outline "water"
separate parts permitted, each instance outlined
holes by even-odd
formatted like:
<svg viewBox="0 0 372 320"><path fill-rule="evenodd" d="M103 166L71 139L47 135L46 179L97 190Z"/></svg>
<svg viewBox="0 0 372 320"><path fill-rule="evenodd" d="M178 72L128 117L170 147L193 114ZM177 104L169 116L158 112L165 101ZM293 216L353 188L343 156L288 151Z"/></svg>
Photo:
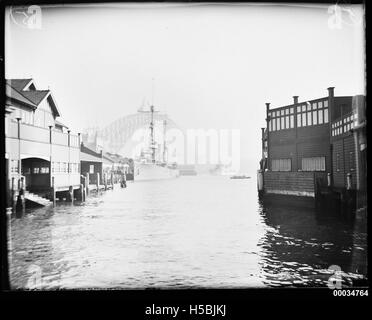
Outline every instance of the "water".
<svg viewBox="0 0 372 320"><path fill-rule="evenodd" d="M367 246L364 222L351 224L336 216L316 213L313 209L300 206L288 206L288 202L260 202L257 195L255 179L243 180L231 180L226 177L196 176L164 181L128 183L128 189L117 188L89 198L85 204L58 204L56 208L43 208L27 212L21 217L12 216L9 225L9 246L10 278L12 288L31 288L36 287L44 289L71 288L243 288L275 286L325 286L331 274L327 267L337 265L342 269L344 284L349 285L362 277L366 267Z"/></svg>

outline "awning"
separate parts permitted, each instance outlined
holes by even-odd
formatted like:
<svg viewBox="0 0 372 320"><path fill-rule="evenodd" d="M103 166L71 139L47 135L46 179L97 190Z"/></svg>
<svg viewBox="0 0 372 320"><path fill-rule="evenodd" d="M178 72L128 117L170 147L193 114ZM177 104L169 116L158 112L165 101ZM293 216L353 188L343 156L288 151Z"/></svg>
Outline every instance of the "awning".
<svg viewBox="0 0 372 320"><path fill-rule="evenodd" d="M98 157L82 152L80 152L80 161L93 162L101 162L102 164L102 158Z"/></svg>

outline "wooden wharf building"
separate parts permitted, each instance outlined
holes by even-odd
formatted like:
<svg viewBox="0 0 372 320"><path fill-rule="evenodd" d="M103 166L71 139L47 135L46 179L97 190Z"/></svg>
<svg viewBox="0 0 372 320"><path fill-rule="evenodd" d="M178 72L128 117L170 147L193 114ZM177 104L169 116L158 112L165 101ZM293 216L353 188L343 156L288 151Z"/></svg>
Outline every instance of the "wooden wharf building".
<svg viewBox="0 0 372 320"><path fill-rule="evenodd" d="M54 98L50 90L38 90L33 79L14 79L6 81L5 131L6 184L7 202L7 207L14 207L17 200L21 194L22 201L27 200L39 204L44 205L51 201L55 200L55 194L62 192L72 192L80 188L80 136L72 133L58 119L61 115Z"/></svg>
<svg viewBox="0 0 372 320"><path fill-rule="evenodd" d="M353 201L365 198L366 190L366 152L367 148L366 139L365 96L334 96L334 88L330 87L326 96L303 102L298 102L298 96L294 96L292 104L280 107L270 108L270 104L266 102L266 128L262 128L262 155L258 177L258 187L261 194L279 194L297 196L310 197L319 199L325 196L337 197L341 200ZM358 207L365 206L365 200L358 202Z"/></svg>

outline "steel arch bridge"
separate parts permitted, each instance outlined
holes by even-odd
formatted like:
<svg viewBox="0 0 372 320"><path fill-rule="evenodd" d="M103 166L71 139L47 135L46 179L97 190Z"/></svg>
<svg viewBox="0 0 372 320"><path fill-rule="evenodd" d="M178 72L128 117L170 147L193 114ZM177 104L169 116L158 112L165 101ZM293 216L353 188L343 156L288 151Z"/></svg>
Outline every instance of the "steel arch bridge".
<svg viewBox="0 0 372 320"><path fill-rule="evenodd" d="M130 140L135 131L142 128L148 128L151 120L151 116L150 113L142 113L138 112L138 113L125 116L115 121L103 128L97 131L97 136L101 139L104 146L108 151L115 153L121 154ZM175 128L180 129L174 121L168 117L168 115L164 113L154 113L154 122L166 120L167 124L166 128L169 129Z"/></svg>

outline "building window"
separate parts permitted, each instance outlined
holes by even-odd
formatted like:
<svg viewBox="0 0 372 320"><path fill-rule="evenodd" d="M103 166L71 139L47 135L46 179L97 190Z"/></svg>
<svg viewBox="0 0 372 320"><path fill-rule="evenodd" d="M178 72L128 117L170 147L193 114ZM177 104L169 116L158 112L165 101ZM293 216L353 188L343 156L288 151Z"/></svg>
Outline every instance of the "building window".
<svg viewBox="0 0 372 320"><path fill-rule="evenodd" d="M338 152L336 155L336 171L339 172L340 170L340 155Z"/></svg>
<svg viewBox="0 0 372 320"><path fill-rule="evenodd" d="M323 110L318 110L318 122L319 124L323 124Z"/></svg>
<svg viewBox="0 0 372 320"><path fill-rule="evenodd" d="M325 171L325 157L312 157L310 158L302 158L302 171Z"/></svg>
<svg viewBox="0 0 372 320"><path fill-rule="evenodd" d="M312 115L311 112L308 112L307 115L307 125L310 126L312 125L312 121L311 116Z"/></svg>
<svg viewBox="0 0 372 320"><path fill-rule="evenodd" d="M89 173L92 174L94 173L94 165L90 165L89 168Z"/></svg>
<svg viewBox="0 0 372 320"><path fill-rule="evenodd" d="M297 127L301 127L302 126L301 123L301 114L297 114Z"/></svg>
<svg viewBox="0 0 372 320"><path fill-rule="evenodd" d="M290 115L290 128L294 128L294 115Z"/></svg>
<svg viewBox="0 0 372 320"><path fill-rule="evenodd" d="M43 174L48 174L49 172L49 167L41 167L40 169L40 173Z"/></svg>
<svg viewBox="0 0 372 320"><path fill-rule="evenodd" d="M33 170L33 174L39 174L40 170L40 168L38 167L34 167Z"/></svg>
<svg viewBox="0 0 372 320"><path fill-rule="evenodd" d="M272 122L273 130L274 131L276 131L276 119L271 120L274 122Z"/></svg>
<svg viewBox="0 0 372 320"><path fill-rule="evenodd" d="M302 113L302 126L307 126L306 121L306 113Z"/></svg>
<svg viewBox="0 0 372 320"><path fill-rule="evenodd" d="M272 171L291 171L291 159L274 159L271 161L272 167Z"/></svg>
<svg viewBox="0 0 372 320"><path fill-rule="evenodd" d="M317 125L318 121L317 123L317 111L313 111L312 114L313 125Z"/></svg>
<svg viewBox="0 0 372 320"><path fill-rule="evenodd" d="M18 173L18 160L11 160L11 172L14 173Z"/></svg>
<svg viewBox="0 0 372 320"><path fill-rule="evenodd" d="M350 152L349 155L349 163L350 171L354 171L355 169L355 161L354 152Z"/></svg>
<svg viewBox="0 0 372 320"><path fill-rule="evenodd" d="M286 128L285 123L285 117L281 117L281 129L285 129Z"/></svg>
<svg viewBox="0 0 372 320"><path fill-rule="evenodd" d="M324 123L328 123L328 108L326 109L324 109Z"/></svg>

